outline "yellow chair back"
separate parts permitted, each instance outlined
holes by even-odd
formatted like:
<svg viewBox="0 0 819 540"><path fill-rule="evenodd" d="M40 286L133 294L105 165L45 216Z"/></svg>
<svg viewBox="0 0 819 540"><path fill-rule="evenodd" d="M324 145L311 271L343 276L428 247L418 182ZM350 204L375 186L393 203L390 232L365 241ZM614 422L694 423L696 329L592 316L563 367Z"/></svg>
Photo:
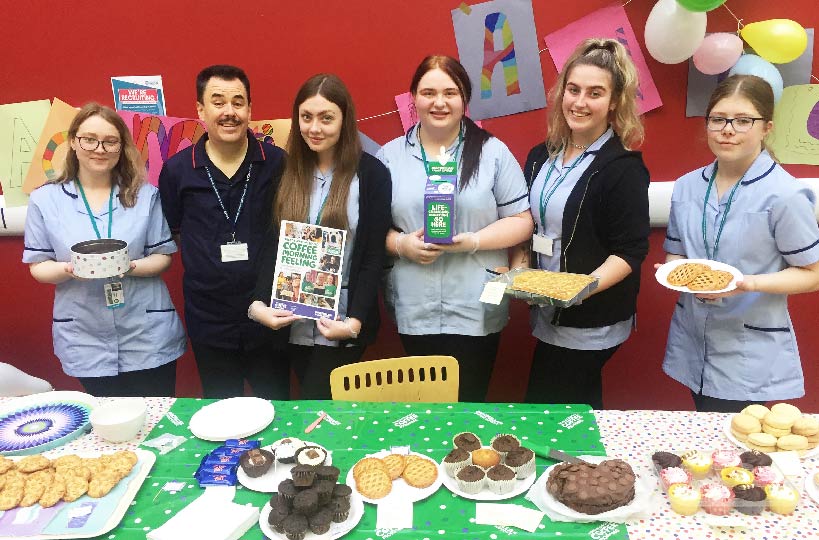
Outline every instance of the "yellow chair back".
<svg viewBox="0 0 819 540"><path fill-rule="evenodd" d="M458 402L459 366L457 360L450 356L409 356L361 362L338 367L331 372L330 383L333 400L341 400L375 402L401 401L408 402Z"/></svg>

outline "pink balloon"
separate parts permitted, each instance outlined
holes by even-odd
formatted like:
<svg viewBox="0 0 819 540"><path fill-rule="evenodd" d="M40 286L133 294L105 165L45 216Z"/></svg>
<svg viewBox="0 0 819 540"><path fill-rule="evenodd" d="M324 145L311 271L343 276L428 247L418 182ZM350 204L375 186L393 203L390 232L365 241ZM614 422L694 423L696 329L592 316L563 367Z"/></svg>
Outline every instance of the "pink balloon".
<svg viewBox="0 0 819 540"><path fill-rule="evenodd" d="M706 36L701 44L694 54L693 59L696 68L703 73L711 75L722 73L730 69L737 61L741 55L743 50L743 41L736 34L726 33L715 33Z"/></svg>

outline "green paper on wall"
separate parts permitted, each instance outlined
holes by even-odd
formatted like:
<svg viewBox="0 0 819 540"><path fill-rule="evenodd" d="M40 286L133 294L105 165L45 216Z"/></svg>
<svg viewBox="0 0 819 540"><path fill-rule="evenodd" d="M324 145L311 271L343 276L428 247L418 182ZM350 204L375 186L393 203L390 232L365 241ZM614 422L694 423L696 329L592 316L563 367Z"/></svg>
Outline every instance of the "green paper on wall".
<svg viewBox="0 0 819 540"><path fill-rule="evenodd" d="M51 107L49 100L40 100L27 102L0 105L0 180L5 198L5 207L27 206L28 202L28 196L23 190L23 184L34 155L38 140L44 126Z"/></svg>

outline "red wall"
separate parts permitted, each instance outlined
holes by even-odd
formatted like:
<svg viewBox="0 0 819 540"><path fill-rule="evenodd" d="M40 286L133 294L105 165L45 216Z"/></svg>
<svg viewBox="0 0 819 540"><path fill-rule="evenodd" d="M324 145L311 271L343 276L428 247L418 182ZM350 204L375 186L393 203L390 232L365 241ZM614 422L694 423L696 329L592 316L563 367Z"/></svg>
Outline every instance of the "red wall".
<svg viewBox="0 0 819 540"><path fill-rule="evenodd" d="M4 56L0 103L58 97L76 106L92 99L111 104L110 75L163 75L169 116L195 115L194 76L205 64L232 63L244 67L251 78L254 119L288 118L293 96L306 77L321 71L335 71L351 87L360 118L395 110L394 95L407 91L412 72L422 57L433 52L458 56L449 10L460 5L460 0L369 1L307 0L292 3L257 0L228 4L211 0L145 0L139 3L49 2L16 2L0 36ZM691 408L687 390L665 376L660 368L674 295L654 282L652 264L662 260L662 228L653 231L639 305L639 329L605 368L605 399L609 408ZM59 388L79 388L77 382L63 375L50 343L52 287L36 284L21 261L22 237L0 238L0 359L51 381ZM685 117L686 64L664 65L646 57L664 105L646 115L647 141L642 150L654 181L670 180L711 160L702 133L702 119ZM523 394L533 346L526 310L517 304L504 336L489 398L499 401L519 400ZM791 311L800 345L807 384L807 397L794 402L808 410L819 411L819 335L811 333L810 321L818 319L815 295L792 297ZM545 134L545 112L541 110L484 121L484 126L505 142L520 160ZM760 0L731 1L731 9L747 23L778 17L792 18L807 28L819 26L819 20L813 0L794 0L786 4ZM604 0L561 2L534 0L534 15L539 38L608 3ZM362 130L381 144L401 134L397 113L359 123ZM178 388L179 395L196 395L200 389L191 353L182 358ZM630 1L625 9L640 41L653 0ZM402 354L393 328L387 324L377 345L367 352L370 358ZM736 31L736 21L721 7L709 15L708 31ZM178 259L165 276L176 305L181 307L181 264ZM553 84L557 73L546 51L540 58L547 88ZM787 166L796 177L819 177L819 167Z"/></svg>

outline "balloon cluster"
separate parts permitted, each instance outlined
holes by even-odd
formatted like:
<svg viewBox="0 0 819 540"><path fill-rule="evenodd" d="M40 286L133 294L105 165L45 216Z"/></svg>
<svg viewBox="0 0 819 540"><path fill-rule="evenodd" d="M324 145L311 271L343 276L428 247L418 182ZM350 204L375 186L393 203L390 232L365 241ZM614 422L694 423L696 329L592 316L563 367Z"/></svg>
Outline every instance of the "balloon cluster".
<svg viewBox="0 0 819 540"><path fill-rule="evenodd" d="M783 91L783 81L781 75L773 63L787 63L796 59L805 51L808 41L807 33L801 25L789 19L774 19L748 24L739 31L739 35L731 33L717 33L706 36L707 11L713 10L723 4L726 0L659 0L650 12L645 27L645 44L651 56L660 62L668 64L680 63L693 56L694 65L701 72L712 75L729 71L729 74L749 74L759 76L771 84L777 101ZM743 40L754 50L757 54L743 54Z"/></svg>

